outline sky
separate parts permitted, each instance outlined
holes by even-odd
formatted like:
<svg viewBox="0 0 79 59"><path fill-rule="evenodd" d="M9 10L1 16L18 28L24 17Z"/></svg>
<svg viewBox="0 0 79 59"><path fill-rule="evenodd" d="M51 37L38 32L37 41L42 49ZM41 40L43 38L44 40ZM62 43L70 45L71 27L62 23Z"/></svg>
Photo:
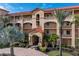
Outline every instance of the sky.
<svg viewBox="0 0 79 59"><path fill-rule="evenodd" d="M70 6L79 6L79 3L0 3L0 8L7 10L11 13L21 12L34 10L36 8L46 9L51 8L60 8Z"/></svg>

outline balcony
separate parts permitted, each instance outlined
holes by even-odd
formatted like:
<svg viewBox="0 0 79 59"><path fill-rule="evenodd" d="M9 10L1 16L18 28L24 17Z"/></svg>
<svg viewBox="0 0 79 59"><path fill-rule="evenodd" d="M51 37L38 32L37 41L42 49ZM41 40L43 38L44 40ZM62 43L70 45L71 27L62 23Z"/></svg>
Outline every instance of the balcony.
<svg viewBox="0 0 79 59"><path fill-rule="evenodd" d="M44 28L47 29L56 29L57 27L56 23L54 22L48 22L44 24Z"/></svg>
<svg viewBox="0 0 79 59"><path fill-rule="evenodd" d="M32 20L32 16L30 15L24 15L23 18L24 21L27 21Z"/></svg>
<svg viewBox="0 0 79 59"><path fill-rule="evenodd" d="M54 26L45 26L44 29L58 29Z"/></svg>
<svg viewBox="0 0 79 59"><path fill-rule="evenodd" d="M15 19L16 24L17 23L21 23L22 20L20 19Z"/></svg>
<svg viewBox="0 0 79 59"><path fill-rule="evenodd" d="M63 33L62 37L71 37L71 35L64 35Z"/></svg>
<svg viewBox="0 0 79 59"><path fill-rule="evenodd" d="M66 29L68 30L63 30L62 33L62 37L66 38L71 37L72 37L72 33L71 30L70 30Z"/></svg>
<svg viewBox="0 0 79 59"><path fill-rule="evenodd" d="M71 29L72 27L70 22L67 21L66 20L62 26L63 29Z"/></svg>
<svg viewBox="0 0 79 59"><path fill-rule="evenodd" d="M72 29L72 27L70 26L64 25L63 24L62 29Z"/></svg>
<svg viewBox="0 0 79 59"><path fill-rule="evenodd" d="M22 29L32 29L32 26L28 25L26 25L22 27L24 28Z"/></svg>
<svg viewBox="0 0 79 59"><path fill-rule="evenodd" d="M32 29L32 24L30 23L24 23L23 25L23 29Z"/></svg>
<svg viewBox="0 0 79 59"><path fill-rule="evenodd" d="M23 18L24 21L31 21L33 19L31 18Z"/></svg>
<svg viewBox="0 0 79 59"><path fill-rule="evenodd" d="M48 35L52 34L56 34L58 32L54 29L44 29L44 33Z"/></svg>
<svg viewBox="0 0 79 59"><path fill-rule="evenodd" d="M56 27L57 26L53 25L49 24L51 25L45 25L44 28L51 29L56 29Z"/></svg>
<svg viewBox="0 0 79 59"><path fill-rule="evenodd" d="M51 20L56 18L54 16L50 16L48 17L44 17L45 20Z"/></svg>
<svg viewBox="0 0 79 59"><path fill-rule="evenodd" d="M29 28L25 27L22 29L24 29L28 30L33 28L29 27L27 27Z"/></svg>

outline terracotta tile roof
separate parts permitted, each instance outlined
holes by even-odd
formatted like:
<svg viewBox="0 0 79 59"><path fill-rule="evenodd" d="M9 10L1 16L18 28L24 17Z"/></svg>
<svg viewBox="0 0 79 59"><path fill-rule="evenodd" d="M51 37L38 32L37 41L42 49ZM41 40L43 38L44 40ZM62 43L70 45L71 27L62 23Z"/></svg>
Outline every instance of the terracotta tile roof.
<svg viewBox="0 0 79 59"><path fill-rule="evenodd" d="M46 11L52 11L57 9L62 10L74 9L79 9L79 6L69 6L69 7L57 8L46 9L48 10Z"/></svg>
<svg viewBox="0 0 79 59"><path fill-rule="evenodd" d="M37 27L39 28L35 28L30 31L31 32L38 32L43 33L44 31L43 32L42 27Z"/></svg>
<svg viewBox="0 0 79 59"><path fill-rule="evenodd" d="M79 9L79 6L68 6L70 7L58 8L59 9L63 9L61 10L66 9Z"/></svg>
<svg viewBox="0 0 79 59"><path fill-rule="evenodd" d="M43 9L37 8L32 11L32 12L41 10L44 11Z"/></svg>
<svg viewBox="0 0 79 59"><path fill-rule="evenodd" d="M53 13L53 10L57 9L61 10L65 10L74 9L79 9L79 6L70 6L70 7L58 8L54 8L42 10L42 9L37 8L32 11L26 12L19 12L10 14L11 16L15 16L16 14L16 16L21 15L32 15L33 12L36 12L40 10L44 11L44 13Z"/></svg>
<svg viewBox="0 0 79 59"><path fill-rule="evenodd" d="M18 12L16 13L12 13L8 15L13 16L25 15L31 15L33 13L31 12Z"/></svg>
<svg viewBox="0 0 79 59"><path fill-rule="evenodd" d="M28 12L22 12L12 13L8 15L13 16L25 15L31 15L36 12L40 10L44 11L46 13L52 13L52 9L51 11L49 10L45 10L39 9L35 9L35 10Z"/></svg>
<svg viewBox="0 0 79 59"><path fill-rule="evenodd" d="M44 13L53 13L53 10L55 9L48 9L44 10Z"/></svg>

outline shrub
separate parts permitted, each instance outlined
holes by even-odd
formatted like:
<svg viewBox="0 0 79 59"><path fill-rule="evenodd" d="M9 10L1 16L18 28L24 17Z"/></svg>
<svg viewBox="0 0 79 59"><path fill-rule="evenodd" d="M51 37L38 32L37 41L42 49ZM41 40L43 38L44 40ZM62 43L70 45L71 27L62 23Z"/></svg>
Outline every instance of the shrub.
<svg viewBox="0 0 79 59"><path fill-rule="evenodd" d="M79 52L78 54L78 51L74 50L72 53L71 51L72 55L77 56L78 56Z"/></svg>
<svg viewBox="0 0 79 59"><path fill-rule="evenodd" d="M46 47L40 47L42 46L39 47L40 51L45 52L46 52Z"/></svg>
<svg viewBox="0 0 79 59"><path fill-rule="evenodd" d="M9 47L9 43L5 44L5 45L1 43L0 44L0 48L4 48Z"/></svg>

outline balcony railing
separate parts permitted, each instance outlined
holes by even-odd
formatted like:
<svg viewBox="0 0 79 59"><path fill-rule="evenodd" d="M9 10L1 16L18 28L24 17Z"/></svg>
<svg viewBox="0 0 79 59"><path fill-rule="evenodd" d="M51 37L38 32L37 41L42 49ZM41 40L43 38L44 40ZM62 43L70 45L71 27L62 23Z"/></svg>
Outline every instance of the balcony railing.
<svg viewBox="0 0 79 59"><path fill-rule="evenodd" d="M28 25L29 26L23 26L24 29L32 29L32 26Z"/></svg>
<svg viewBox="0 0 79 59"><path fill-rule="evenodd" d="M52 29L55 28L56 30L56 25L52 24L48 25L45 25L44 28Z"/></svg>
<svg viewBox="0 0 79 59"><path fill-rule="evenodd" d="M66 26L68 25L63 25L62 27L63 29L67 28L68 29L73 27L70 25Z"/></svg>
<svg viewBox="0 0 79 59"><path fill-rule="evenodd" d="M66 35L62 34L62 37L71 37L71 33L70 35Z"/></svg>
<svg viewBox="0 0 79 59"><path fill-rule="evenodd" d="M31 18L23 18L24 21L28 20L27 21L32 20L32 18Z"/></svg>
<svg viewBox="0 0 79 59"><path fill-rule="evenodd" d="M26 28L25 26L23 29L33 29L30 27Z"/></svg>
<svg viewBox="0 0 79 59"><path fill-rule="evenodd" d="M54 19L55 19L55 17L51 17L53 16L49 17L45 17L43 18L47 20Z"/></svg>
<svg viewBox="0 0 79 59"><path fill-rule="evenodd" d="M57 29L55 28L43 28L46 29Z"/></svg>

